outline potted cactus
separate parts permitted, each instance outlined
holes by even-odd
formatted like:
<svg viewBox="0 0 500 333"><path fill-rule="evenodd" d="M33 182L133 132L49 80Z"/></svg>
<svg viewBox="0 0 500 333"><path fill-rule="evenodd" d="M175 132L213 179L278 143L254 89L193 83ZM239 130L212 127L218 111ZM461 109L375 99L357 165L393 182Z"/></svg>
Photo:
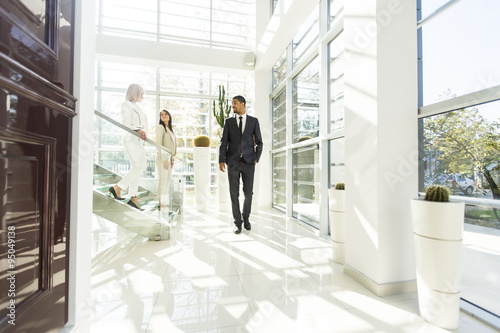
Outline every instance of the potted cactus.
<svg viewBox="0 0 500 333"><path fill-rule="evenodd" d="M229 117L231 113L231 106L227 98L225 89L223 85L218 85L219 93L217 103L217 106L215 100L213 101L212 108L213 115L216 120L219 127L217 130L218 135L220 140L222 134L222 130L224 126L225 119ZM227 212L231 212L231 203L229 193L229 185L227 175L221 171L217 168L217 190L219 205L219 211ZM216 161L218 161L219 148L217 144L216 155Z"/></svg>
<svg viewBox="0 0 500 333"><path fill-rule="evenodd" d="M445 329L458 329L459 313L462 241L465 203L449 200L449 190L442 186L430 186L426 191L424 199L412 199L411 204L415 251L417 283L419 306L420 315L428 322Z"/></svg>
<svg viewBox="0 0 500 333"><path fill-rule="evenodd" d="M196 136L193 140L193 143L195 147L210 147L210 139L208 136L204 135L198 135L200 136Z"/></svg>
<svg viewBox="0 0 500 333"><path fill-rule="evenodd" d="M210 139L207 135L199 135L193 139L194 146L193 151L194 173L194 179L196 203L196 207L198 211L205 211L208 207L210 192L210 172L211 168Z"/></svg>
<svg viewBox="0 0 500 333"><path fill-rule="evenodd" d="M229 105L229 101L226 97L226 93L225 89L223 85L218 86L219 91L218 100L218 110L216 106L216 102L214 99L212 106L212 110L215 120L216 118L217 123L220 127L218 130L219 139L221 138L222 130L224 126L225 119L230 116L231 109L231 105Z"/></svg>
<svg viewBox="0 0 500 333"><path fill-rule="evenodd" d="M344 264L345 260L345 183L337 183L333 189L329 189L329 214L330 230L333 252L333 261L340 264Z"/></svg>

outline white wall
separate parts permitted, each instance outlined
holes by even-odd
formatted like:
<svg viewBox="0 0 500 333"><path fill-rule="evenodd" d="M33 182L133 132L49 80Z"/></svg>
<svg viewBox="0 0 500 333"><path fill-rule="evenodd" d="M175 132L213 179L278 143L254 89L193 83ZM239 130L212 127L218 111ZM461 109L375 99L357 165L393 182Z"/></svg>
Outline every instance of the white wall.
<svg viewBox="0 0 500 333"><path fill-rule="evenodd" d="M94 83L95 23L95 1L77 0L73 3L75 7L74 74L74 94L77 99L76 111L78 115L73 119L72 159L70 225L70 242L68 308L68 322L66 330L74 332L90 332L91 302L90 298L91 274L91 245L92 209L93 139L94 117L93 113L94 105Z"/></svg>
<svg viewBox="0 0 500 333"><path fill-rule="evenodd" d="M389 0L365 0L345 3L345 42L347 66L345 71L346 145L346 266L350 274L372 285L372 291L379 294L399 292L414 287L404 283L415 279L413 247L410 210L410 198L417 196L417 148L417 64L416 13L414 2Z"/></svg>
<svg viewBox="0 0 500 333"><path fill-rule="evenodd" d="M254 195L257 199L258 206L267 207L272 207L272 160L269 152L272 147L272 126L270 120L269 84L270 76L269 71L255 71L255 114L259 121L264 146L261 158L256 168Z"/></svg>

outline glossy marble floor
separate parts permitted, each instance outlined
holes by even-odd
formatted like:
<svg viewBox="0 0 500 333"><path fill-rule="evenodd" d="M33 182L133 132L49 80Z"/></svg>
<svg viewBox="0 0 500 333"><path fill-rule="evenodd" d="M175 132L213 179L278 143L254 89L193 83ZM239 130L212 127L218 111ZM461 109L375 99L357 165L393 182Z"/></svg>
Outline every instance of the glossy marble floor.
<svg viewBox="0 0 500 333"><path fill-rule="evenodd" d="M252 230L234 235L230 214L211 211L200 213L188 206L172 227L170 240L154 242L109 222L94 218L94 252L92 282L92 303L95 308L91 332L121 332L351 332L448 332L424 322L419 316L416 292L379 298L342 273L342 266L332 263L330 241L319 236L312 231L293 221L285 219L281 213L270 210L256 212L252 216ZM462 312L458 332L497 332Z"/></svg>

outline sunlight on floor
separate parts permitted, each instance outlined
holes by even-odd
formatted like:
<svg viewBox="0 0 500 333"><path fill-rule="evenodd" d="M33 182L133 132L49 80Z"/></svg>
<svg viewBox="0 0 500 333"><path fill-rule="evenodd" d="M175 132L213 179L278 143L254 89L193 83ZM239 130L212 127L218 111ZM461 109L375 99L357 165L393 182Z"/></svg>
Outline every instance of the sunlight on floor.
<svg viewBox="0 0 500 333"><path fill-rule="evenodd" d="M252 230L235 236L230 217L215 210L202 214L188 206L172 230L170 240L154 242L103 220L94 221L94 253L91 297L94 311L91 332L269 332L446 332L423 321L418 314L416 292L379 298L342 273L342 267L331 260L331 242L292 221L288 221L279 213L269 210L254 213L251 218ZM462 313L460 332L495 332Z"/></svg>

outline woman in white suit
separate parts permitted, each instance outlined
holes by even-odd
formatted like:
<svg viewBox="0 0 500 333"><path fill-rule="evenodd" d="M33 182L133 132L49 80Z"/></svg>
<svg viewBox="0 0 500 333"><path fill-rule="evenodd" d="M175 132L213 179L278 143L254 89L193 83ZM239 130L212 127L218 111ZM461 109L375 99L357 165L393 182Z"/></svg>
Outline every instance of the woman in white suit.
<svg viewBox="0 0 500 333"><path fill-rule="evenodd" d="M164 147L169 150L171 154L159 149L157 154L156 163L159 174L158 188L157 193L159 197L159 207L163 210L168 204L168 196L172 175L172 171L174 164L173 156L176 154L176 138L172 126L172 118L170 114L167 110L162 110L160 113L160 119L155 131L156 135L156 143Z"/></svg>
<svg viewBox="0 0 500 333"><path fill-rule="evenodd" d="M142 173L146 170L147 166L146 154L144 147L144 140L146 140L147 126L147 119L146 115L136 103L142 101L144 91L142 87L136 84L131 84L128 88L126 96L126 101L121 105L122 120L122 124L135 131L139 134L140 138L130 133L126 133L123 138L124 145L129 157L131 168L127 174L114 186L108 190L113 195L115 199L124 200L121 196L121 191L128 189L128 193L131 197L127 204L137 209L141 209L137 196L139 181Z"/></svg>

